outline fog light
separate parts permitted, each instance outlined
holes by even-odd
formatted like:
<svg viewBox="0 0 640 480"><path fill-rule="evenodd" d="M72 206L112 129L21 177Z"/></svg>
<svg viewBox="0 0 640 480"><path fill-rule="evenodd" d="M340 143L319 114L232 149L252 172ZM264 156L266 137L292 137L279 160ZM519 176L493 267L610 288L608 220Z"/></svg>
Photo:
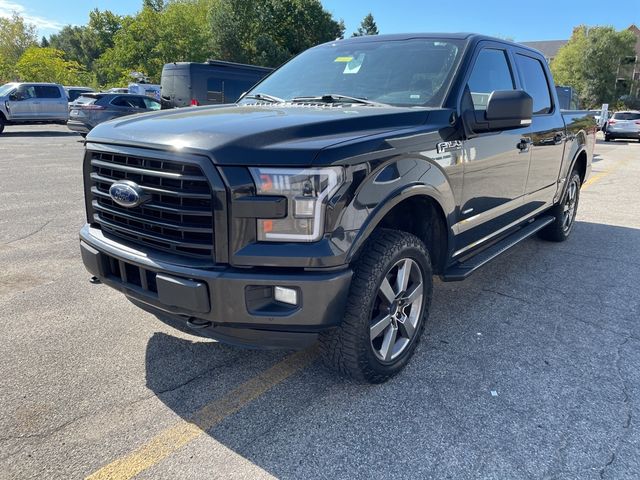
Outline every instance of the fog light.
<svg viewBox="0 0 640 480"><path fill-rule="evenodd" d="M297 292L295 289L278 286L275 286L274 290L274 294L275 300L292 305L298 305L297 298Z"/></svg>

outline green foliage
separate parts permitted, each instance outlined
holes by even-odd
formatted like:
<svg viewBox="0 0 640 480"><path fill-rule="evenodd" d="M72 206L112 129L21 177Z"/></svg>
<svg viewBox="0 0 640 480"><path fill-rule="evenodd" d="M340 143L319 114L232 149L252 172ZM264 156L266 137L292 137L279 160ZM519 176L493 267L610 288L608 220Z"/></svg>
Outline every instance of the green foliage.
<svg viewBox="0 0 640 480"><path fill-rule="evenodd" d="M161 12L165 7L165 1L163 0L143 0L143 8L147 8L157 12Z"/></svg>
<svg viewBox="0 0 640 480"><path fill-rule="evenodd" d="M620 99L621 104L624 109L635 110L640 110L640 98L636 96L630 95L623 95Z"/></svg>
<svg viewBox="0 0 640 480"><path fill-rule="evenodd" d="M352 37L355 37L371 35L378 35L379 31L376 23L372 14L368 13L361 22L360 26L357 31L352 34Z"/></svg>
<svg viewBox="0 0 640 480"><path fill-rule="evenodd" d="M312 46L342 37L344 33L344 24L334 20L329 12L325 11L319 0L220 0L219 5L212 13L211 28L213 33L212 50L213 57L225 60L269 66L277 66L297 54Z"/></svg>
<svg viewBox="0 0 640 480"><path fill-rule="evenodd" d="M67 59L78 62L88 70L94 72L90 84L97 85L105 82L100 73L94 68L96 62L113 44L114 35L122 28L123 17L108 11L101 11L97 9L90 12L89 23L85 26L75 26L67 25L58 33L51 36L49 40L51 47L64 51Z"/></svg>
<svg viewBox="0 0 640 480"><path fill-rule="evenodd" d="M40 53L45 64L40 70L32 63L35 53L31 51L22 64L21 74L42 76L46 71L59 78L61 71L75 70L85 84L102 87L125 85L131 81L130 72L135 71L143 73L154 82L159 82L163 65L170 62L187 61L200 62L215 59L270 66L276 66L313 45L344 37L344 23L334 20L318 0L144 0L142 9L134 16L119 16L109 11L92 10L88 25L80 26L67 25L59 32L42 41L40 46L53 48ZM13 69L26 48L38 44L34 28L24 24L19 16L15 16L13 22L22 25L23 36L13 33L6 35L7 28L0 28L0 77L7 80L11 75L2 74ZM22 46L9 56L3 54L3 46L9 44Z"/></svg>
<svg viewBox="0 0 640 480"><path fill-rule="evenodd" d="M215 0L191 1L175 1L170 3L160 11L150 7L146 7L134 17L126 17L123 22L123 27L115 34L112 47L106 50L97 63L96 67L99 83L109 85L123 85L132 80L129 76L130 71L139 71L149 76L152 81L159 82L162 68L165 63L177 61L205 61L210 55L211 32L209 24L210 13Z"/></svg>
<svg viewBox="0 0 640 480"><path fill-rule="evenodd" d="M51 82L69 85L76 85L86 83L88 74L78 62L65 60L64 53L60 50L49 48L36 47L29 47L19 59L15 67L16 73L18 77L21 81L34 82Z"/></svg>
<svg viewBox="0 0 640 480"><path fill-rule="evenodd" d="M571 39L558 53L551 63L551 68L556 84L572 86L577 92L583 102L590 106L598 106L604 103L615 104L619 96L616 80L622 60L634 54L635 36L628 30L617 32L613 27L591 27L581 26L574 29Z"/></svg>
<svg viewBox="0 0 640 480"><path fill-rule="evenodd" d="M15 13L9 18L4 18L0 17L0 84L4 83L15 78L15 65L22 54L30 47L38 44L35 26L25 22L22 17Z"/></svg>

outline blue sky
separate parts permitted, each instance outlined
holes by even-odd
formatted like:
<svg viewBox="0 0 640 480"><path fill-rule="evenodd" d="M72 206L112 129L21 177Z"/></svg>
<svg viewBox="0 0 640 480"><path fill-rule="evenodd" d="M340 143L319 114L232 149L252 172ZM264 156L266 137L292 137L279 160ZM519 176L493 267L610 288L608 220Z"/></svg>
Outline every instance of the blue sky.
<svg viewBox="0 0 640 480"><path fill-rule="evenodd" d="M454 0L447 2L431 0L321 0L325 7L337 18L345 19L348 36L356 29L361 19L369 12L373 13L381 33L430 31L453 32L467 31L512 38L518 41L568 39L574 25L582 23L590 25L612 25L618 29L626 28L632 23L640 24L640 0L617 0L609 2L601 0L535 0L528 2L520 2L516 0ZM0 16L8 16L11 11L17 11L39 28L40 34L51 34L66 24L85 24L88 18L88 13L92 8L108 9L121 14L131 14L138 10L142 2L133 0L68 0L61 2L50 0L0 0ZM451 11L442 5L452 5Z"/></svg>

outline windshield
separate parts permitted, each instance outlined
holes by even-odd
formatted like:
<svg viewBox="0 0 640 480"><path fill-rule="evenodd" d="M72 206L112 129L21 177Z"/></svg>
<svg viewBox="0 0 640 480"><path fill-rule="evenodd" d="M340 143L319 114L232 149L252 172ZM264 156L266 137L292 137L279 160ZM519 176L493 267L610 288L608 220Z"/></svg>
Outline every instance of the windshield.
<svg viewBox="0 0 640 480"><path fill-rule="evenodd" d="M317 97L328 94L349 96L397 106L420 106L437 107L441 104L461 55L463 42L454 40L428 39L415 39L398 41L337 42L316 47L304 52L280 68L249 92L248 96L259 93L286 100L291 100L297 97Z"/></svg>
<svg viewBox="0 0 640 480"><path fill-rule="evenodd" d="M9 92L17 87L17 84L13 83L9 83L2 86L0 86L0 96L4 96L8 94Z"/></svg>

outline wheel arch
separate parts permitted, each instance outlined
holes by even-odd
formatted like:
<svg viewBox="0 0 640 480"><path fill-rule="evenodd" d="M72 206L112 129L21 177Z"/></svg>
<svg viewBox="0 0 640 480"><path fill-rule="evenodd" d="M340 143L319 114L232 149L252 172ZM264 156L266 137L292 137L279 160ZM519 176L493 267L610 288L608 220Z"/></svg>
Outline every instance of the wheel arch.
<svg viewBox="0 0 640 480"><path fill-rule="evenodd" d="M349 263L357 259L366 241L375 230L381 228L387 228L399 230L414 234L424 242L430 254L434 273L439 275L444 270L450 257L450 251L453 245L453 234L447 219L446 209L438 199L439 195L436 190L427 185L416 184L407 186L376 207L363 226L352 246L347 258ZM415 215L415 212L421 212L420 216Z"/></svg>
<svg viewBox="0 0 640 480"><path fill-rule="evenodd" d="M581 185L585 182L587 170L587 164L588 158L586 150L582 147L576 154L569 171L569 175L574 169L577 169L581 179Z"/></svg>

